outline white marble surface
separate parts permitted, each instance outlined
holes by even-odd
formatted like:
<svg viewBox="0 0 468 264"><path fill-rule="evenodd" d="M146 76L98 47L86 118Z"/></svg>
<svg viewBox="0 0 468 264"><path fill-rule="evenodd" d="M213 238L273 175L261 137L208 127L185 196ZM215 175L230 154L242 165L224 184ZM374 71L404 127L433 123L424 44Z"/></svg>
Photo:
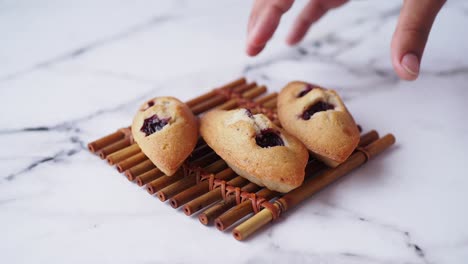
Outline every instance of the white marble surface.
<svg viewBox="0 0 468 264"><path fill-rule="evenodd" d="M244 54L245 28L251 3L247 1L93 1L5 1L0 1L0 172L0 263L390 263L466 263L468 259L468 152L468 124L466 115L468 95L468 1L449 1L436 20L426 51L419 80L412 82L399 81L392 70L389 57L389 44L401 1L357 1L329 14L313 28L305 41L297 48L288 48L284 43L285 34L304 1L299 1L283 19L281 28L265 52L255 59ZM393 132L399 141L394 148L283 216L281 220L246 242L238 242L230 235L201 225L195 217L186 217L180 210L176 211L127 181L114 170L85 150L86 143L129 123L138 104L150 96L171 95L186 99L242 75L278 90L288 81L299 79L335 88L342 94L352 113L365 130L375 128L382 133Z"/></svg>

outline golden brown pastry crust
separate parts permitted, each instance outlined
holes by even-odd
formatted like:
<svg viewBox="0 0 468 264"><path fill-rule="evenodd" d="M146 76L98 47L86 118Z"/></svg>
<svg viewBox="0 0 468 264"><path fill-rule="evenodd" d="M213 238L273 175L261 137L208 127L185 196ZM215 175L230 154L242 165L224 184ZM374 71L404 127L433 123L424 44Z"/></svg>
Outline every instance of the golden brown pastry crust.
<svg viewBox="0 0 468 264"><path fill-rule="evenodd" d="M164 173L169 176L173 175L193 150L196 144L198 137L198 127L196 118L188 107L183 103L177 99L172 97L158 97L145 102L139 109L133 121L132 127L132 135L145 155ZM141 130L144 120L156 114L161 119L170 118L167 124L159 130L147 136Z"/></svg>
<svg viewBox="0 0 468 264"><path fill-rule="evenodd" d="M281 192L287 192L301 185L304 179L305 169L308 158L308 152L304 145L297 139L282 129L273 124L265 115L259 114L250 116L246 109L238 109L229 111L215 110L208 113L201 118L200 132L206 142L218 155L222 157L235 172L253 182L261 186L265 186L270 189ZM270 129L278 133L284 143L284 146L278 146L261 148L256 142L256 136L260 131Z"/></svg>
<svg viewBox="0 0 468 264"><path fill-rule="evenodd" d="M302 141L315 157L322 161L329 166L335 167L346 160L358 145L359 139L359 131L352 117L346 108L338 94L333 90L329 90L305 83L296 81L290 83L279 93L278 100L278 116L283 127L285 129ZM335 109L318 112L312 115L309 120L304 120L301 116L304 111L317 102L324 102L333 105ZM313 89L299 97L299 95L308 86Z"/></svg>

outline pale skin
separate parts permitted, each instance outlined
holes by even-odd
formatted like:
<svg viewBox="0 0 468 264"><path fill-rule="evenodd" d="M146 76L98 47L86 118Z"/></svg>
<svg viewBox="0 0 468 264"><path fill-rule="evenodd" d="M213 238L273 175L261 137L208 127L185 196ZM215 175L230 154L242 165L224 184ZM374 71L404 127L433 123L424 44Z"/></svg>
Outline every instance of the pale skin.
<svg viewBox="0 0 468 264"><path fill-rule="evenodd" d="M416 80L420 71L420 64L428 37L433 23L438 13L447 0L404 0L396 28L391 43L391 60L395 72L402 80ZM289 10L293 4L295 0L255 0L250 16L248 24L248 29L247 46L246 51L248 55L254 56L260 53L264 48L273 35L280 22L281 16ZM349 0L309 0L306 5L297 17L285 41L290 45L296 45L302 40L311 26L329 11L345 4Z"/></svg>

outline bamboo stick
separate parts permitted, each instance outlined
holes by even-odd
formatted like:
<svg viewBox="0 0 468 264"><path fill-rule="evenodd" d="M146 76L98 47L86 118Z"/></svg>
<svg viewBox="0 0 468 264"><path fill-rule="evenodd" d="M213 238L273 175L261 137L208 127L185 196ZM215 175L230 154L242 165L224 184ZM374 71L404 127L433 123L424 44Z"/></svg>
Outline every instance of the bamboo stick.
<svg viewBox="0 0 468 264"><path fill-rule="evenodd" d="M208 100L201 103L200 104L193 107L192 110L194 114L199 114L218 107L227 101L228 101L226 97L225 96L221 94L217 94ZM233 88L234 92L242 93L242 96L246 98L251 98L256 96L261 93L261 88L256 86L255 84L245 84L234 89Z"/></svg>
<svg viewBox="0 0 468 264"><path fill-rule="evenodd" d="M141 150L139 146L135 143L127 147L109 155L108 155L106 159L109 164L112 165L113 165L126 159L140 152L141 152Z"/></svg>
<svg viewBox="0 0 468 264"><path fill-rule="evenodd" d="M388 148L395 143L395 139L392 134L388 134L372 143L366 147L364 149L367 154L361 151L357 151L346 161L337 167L327 169L320 175L306 182L296 189L286 194L274 202L273 205L283 212L288 210L313 195L344 175L364 164L368 158L371 158ZM244 240L262 227L273 220L273 213L268 209L264 209L238 226L233 231L233 236L238 240Z"/></svg>
<svg viewBox="0 0 468 264"><path fill-rule="evenodd" d="M189 216L196 212L197 211L202 209L212 204L213 203L222 199L222 194L220 188L217 188L191 201L185 205L184 205L183 209L185 214ZM226 183L229 185L237 187L244 185L249 182L246 179L240 176L238 176Z"/></svg>
<svg viewBox="0 0 468 264"><path fill-rule="evenodd" d="M147 189L148 193L153 194L163 188L177 181L182 179L182 177L173 177L176 175L168 176L165 175L155 180L150 182L144 181L140 178L142 177L137 177L136 181L139 186L142 186L148 182ZM213 152L204 156L193 162L195 166L205 167L206 166L218 160L220 158L216 155L217 154ZM183 175L184 173L182 168L179 168L179 170L182 174ZM175 173L178 175L180 174Z"/></svg>
<svg viewBox="0 0 468 264"><path fill-rule="evenodd" d="M170 203L173 208L177 208L182 205L208 192L209 190L209 181L203 181L179 193L170 199ZM230 167L220 172L215 175L215 179L226 180L231 180L235 175L235 174Z"/></svg>
<svg viewBox="0 0 468 264"><path fill-rule="evenodd" d="M231 208L235 205L236 205L236 200L235 196L231 196L225 201L221 201L209 208L204 211L205 212L200 213L198 217L201 223L205 225L211 224L212 221L219 216ZM253 183L249 183L243 187L242 186L241 191L250 193L257 192L260 188L259 186Z"/></svg>
<svg viewBox="0 0 468 264"><path fill-rule="evenodd" d="M115 142L124 138L125 134L119 130L117 130L117 131L97 140L89 143L88 146L88 150L89 148L90 152L94 153L103 148Z"/></svg>
<svg viewBox="0 0 468 264"><path fill-rule="evenodd" d="M102 159L104 159L109 155L118 151L131 145L132 144L132 140L128 137L124 137L124 138L112 144L107 146L96 152L97 155Z"/></svg>
<svg viewBox="0 0 468 264"><path fill-rule="evenodd" d="M133 181L137 179L138 178L145 179L146 182L148 180L146 179L151 179L151 181L153 181L165 175L156 167L152 169L146 172L145 172L137 177L133 177L132 175L126 175L129 181ZM143 184L143 179L142 182Z"/></svg>
<svg viewBox="0 0 468 264"><path fill-rule="evenodd" d="M143 174L157 167L152 163L152 161L148 159L147 159L142 162L126 170L124 173L129 181L133 181L134 180L138 177L142 177L142 175L146 180L149 176L149 174L143 176Z"/></svg>
<svg viewBox="0 0 468 264"><path fill-rule="evenodd" d="M140 187L154 180L160 176L159 174L149 174L141 175L145 172L153 168L148 164L152 163L148 158L142 162L126 170L125 174L130 181L136 180L137 183ZM209 157L213 159L216 158L210 148L205 145L203 145L198 148L198 152L192 156L189 157L188 160L192 160L204 158L208 158ZM200 156L208 152L210 155L206 155L202 157ZM165 177L171 177L170 175ZM123 164L126 166L128 164ZM140 164L144 163L144 165Z"/></svg>
<svg viewBox="0 0 468 264"><path fill-rule="evenodd" d="M204 157L198 157L200 158L191 161L190 164L193 166L200 167L204 167L209 165L221 159L215 152L209 152L209 153L203 156Z"/></svg>
<svg viewBox="0 0 468 264"><path fill-rule="evenodd" d="M262 105L264 107L271 108L273 107L268 107L264 105L267 102L272 101L272 100L277 98L278 93L277 92L273 92L273 93L268 94L260 98L258 98L255 100L253 100L257 103ZM276 100L274 100L275 104L276 106Z"/></svg>
<svg viewBox="0 0 468 264"><path fill-rule="evenodd" d="M379 138L379 135L377 131L376 130L372 130L368 132L362 135L361 135L358 147L362 147L366 146L375 141Z"/></svg>
<svg viewBox="0 0 468 264"><path fill-rule="evenodd" d="M139 152L131 157L118 163L116 166L117 170L121 173L130 168L146 160L147 160L147 158L145 154L141 152Z"/></svg>
<svg viewBox="0 0 468 264"><path fill-rule="evenodd" d="M240 241L244 240L259 229L265 225L272 221L272 216L269 210L263 209L258 213L241 224L234 229L232 233L234 237L235 238Z"/></svg>
<svg viewBox="0 0 468 264"><path fill-rule="evenodd" d="M225 110L229 110L235 108L237 105L237 100L236 98L232 98L222 104L217 106L216 109ZM257 88L257 84L254 82L255 83L246 84L235 91L238 93L241 93L243 98L243 94L250 90L255 88L256 86Z"/></svg>
<svg viewBox="0 0 468 264"><path fill-rule="evenodd" d="M234 88L233 91L237 93L241 94L256 87L257 85L256 81L251 83L247 83L240 86Z"/></svg>
<svg viewBox="0 0 468 264"><path fill-rule="evenodd" d="M214 88L213 90L209 92L190 100L186 102L186 106L192 107L205 101L211 97L217 94L216 90ZM223 86L218 88L219 89L224 90L231 89L238 86L242 85L246 83L246 79L244 78L240 78L238 79L233 81Z"/></svg>
<svg viewBox="0 0 468 264"><path fill-rule="evenodd" d="M215 226L221 231L222 231L230 227L231 225L247 215L254 212L250 200L247 200L235 206L230 210L219 216L215 219ZM309 176L313 175L326 167L326 166L316 160L310 160L306 167L306 175ZM280 193L270 190L266 188L263 188L256 194L258 197L263 198L270 200L280 195Z"/></svg>
<svg viewBox="0 0 468 264"><path fill-rule="evenodd" d="M175 182L170 185L163 188L157 192L156 191L156 195L161 201L165 201L173 196L178 193L179 193L182 188L182 190L194 185L196 181L195 177L185 177Z"/></svg>
<svg viewBox="0 0 468 264"><path fill-rule="evenodd" d="M216 109L223 110L229 110L234 109L237 105L237 100L233 99L230 99L230 100L217 107L216 108Z"/></svg>
<svg viewBox="0 0 468 264"><path fill-rule="evenodd" d="M188 158L188 161L192 163L192 165L197 166L204 166L220 158L213 152L207 152L212 150L208 147L207 151L200 152L195 155ZM157 178L160 178L158 174L157 177L149 175L144 175L137 177L136 178L137 183L140 187L141 186L148 183ZM154 194L155 193L151 192L156 190L153 185L153 188L147 190L150 194ZM207 153L203 156L200 156L205 152ZM164 175L163 177L170 177L172 176L168 176ZM183 179L178 179L181 180Z"/></svg>
<svg viewBox="0 0 468 264"><path fill-rule="evenodd" d="M252 204L250 200L246 200L223 214L216 218L214 223L217 228L222 231L228 228L233 224L242 218L249 214L253 212ZM280 194L276 192L265 188L256 193L257 197L264 198L267 200L270 200Z"/></svg>
<svg viewBox="0 0 468 264"><path fill-rule="evenodd" d="M162 201L165 201L170 198L188 188L196 184L196 177L184 177L184 178L162 189L156 193L157 197ZM226 168L226 164L223 160L219 160L204 168L205 172L212 173L217 173L221 171Z"/></svg>
<svg viewBox="0 0 468 264"><path fill-rule="evenodd" d="M220 94L216 94L216 95L209 99L195 106L191 109L194 114L197 115L213 108L214 108L219 105L226 101L226 97Z"/></svg>
<svg viewBox="0 0 468 264"><path fill-rule="evenodd" d="M254 99L265 92L266 92L266 88L263 86L259 86L261 87L257 87L253 90L248 91L243 93L241 97L248 99ZM238 99L234 98L232 99L231 99L225 103L217 107L216 108L216 109L223 110L229 110L233 109L237 107L239 102ZM273 93L260 98L255 100L253 100L260 104L261 104L269 100L274 100L275 97L276 99L277 94ZM276 100L275 102L275 107L276 105Z"/></svg>
<svg viewBox="0 0 468 264"><path fill-rule="evenodd" d="M153 194L157 192L159 190L183 178L184 174L183 170L178 170L174 175L170 176L162 175L156 179L147 184L146 187L148 193ZM143 185L138 185L141 186Z"/></svg>
<svg viewBox="0 0 468 264"><path fill-rule="evenodd" d="M242 94L242 97L248 99L252 99L261 95L265 93L267 90L265 86L259 86L261 87L256 87L253 89L247 91Z"/></svg>
<svg viewBox="0 0 468 264"><path fill-rule="evenodd" d="M202 145L201 145L198 147L194 149L194 150L188 158L193 160L203 156L210 152L212 152L212 150L206 143Z"/></svg>
<svg viewBox="0 0 468 264"><path fill-rule="evenodd" d="M269 108L276 108L277 100L276 96L274 99L275 100L271 100L267 102L264 104L263 105L264 107Z"/></svg>

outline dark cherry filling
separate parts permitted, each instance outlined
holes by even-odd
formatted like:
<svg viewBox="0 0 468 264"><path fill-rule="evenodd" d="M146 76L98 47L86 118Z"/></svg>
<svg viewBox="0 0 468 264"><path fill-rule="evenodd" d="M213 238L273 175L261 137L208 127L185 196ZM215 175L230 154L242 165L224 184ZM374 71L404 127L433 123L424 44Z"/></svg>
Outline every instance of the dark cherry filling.
<svg viewBox="0 0 468 264"><path fill-rule="evenodd" d="M246 115L250 118L254 117L253 116L252 112L248 109L244 109L246 110Z"/></svg>
<svg viewBox="0 0 468 264"><path fill-rule="evenodd" d="M172 118L164 118L160 119L156 114L146 119L145 118L143 125L140 130L140 131L145 133L147 137L148 136L160 130L166 125L167 125L169 121Z"/></svg>
<svg viewBox="0 0 468 264"><path fill-rule="evenodd" d="M277 146L284 146L284 142L283 141L277 132L271 129L263 129L256 137L256 144L261 147L263 148L267 148Z"/></svg>
<svg viewBox="0 0 468 264"><path fill-rule="evenodd" d="M302 97L308 93L315 88L312 85L308 84L307 85L297 96L298 98Z"/></svg>
<svg viewBox="0 0 468 264"><path fill-rule="evenodd" d="M154 104L154 101L148 101L146 106L141 108L142 113L144 111L145 111L151 107L154 106L155 102Z"/></svg>
<svg viewBox="0 0 468 264"><path fill-rule="evenodd" d="M301 118L305 120L309 120L315 113L332 109L334 109L334 105L323 102L320 101L313 105L312 105L302 113Z"/></svg>

